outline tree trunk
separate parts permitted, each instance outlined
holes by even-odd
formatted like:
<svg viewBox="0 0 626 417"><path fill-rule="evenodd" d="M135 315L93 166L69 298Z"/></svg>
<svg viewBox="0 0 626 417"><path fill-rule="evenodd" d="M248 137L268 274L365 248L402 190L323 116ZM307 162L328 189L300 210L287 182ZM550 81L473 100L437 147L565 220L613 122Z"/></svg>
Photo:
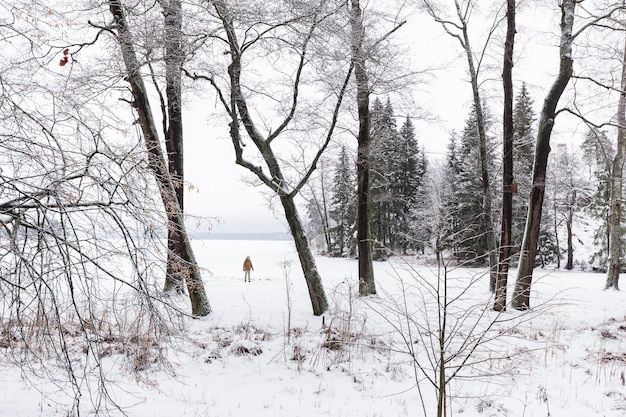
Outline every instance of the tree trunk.
<svg viewBox="0 0 626 417"><path fill-rule="evenodd" d="M328 307L327 301L322 283L321 277L316 267L314 258L309 246L308 239L306 238L298 212L292 196L285 195L281 195L280 200L284 210L286 219L293 237L300 263L308 289L309 295L312 305L314 315L318 316L324 313Z"/></svg>
<svg viewBox="0 0 626 417"><path fill-rule="evenodd" d="M530 292L539 236L543 202L545 193L547 162L550 149L550 140L556 114L556 106L571 77L573 68L572 49L572 33L576 0L561 0L561 27L560 60L559 72L544 102L539 122L533 170L533 177L526 226L521 251L520 262L512 302L513 308L521 310L530 308Z"/></svg>
<svg viewBox="0 0 626 417"><path fill-rule="evenodd" d="M623 229L621 223L622 190L623 184L624 149L626 146L626 41L625 41L622 66L621 93L619 98L617 116L618 125L616 154L613 161L612 172L610 214L609 266L605 288L610 288L619 289L619 276L623 260L622 259Z"/></svg>
<svg viewBox="0 0 626 417"><path fill-rule="evenodd" d="M184 167L181 76L181 67L184 60L182 32L182 6L180 0L160 0L164 17L167 113L162 117L167 117L166 146L168 166L179 205L182 213L184 213ZM182 294L184 286L184 277L178 265L182 262L188 263L181 234L177 229L175 225L170 223L168 233L168 253L167 270L164 288L165 293L172 290Z"/></svg>
<svg viewBox="0 0 626 417"><path fill-rule="evenodd" d="M162 0L165 25L165 54L166 76L166 86L168 127L166 141L166 146L169 171L171 176L181 210L184 210L184 163L182 109L182 86L181 73L184 60L182 26L182 6L180 0Z"/></svg>
<svg viewBox="0 0 626 417"><path fill-rule="evenodd" d="M513 181L513 149L514 133L513 110L513 85L512 78L515 26L515 20L516 4L515 0L507 0L507 28L504 53L503 72L502 76L503 80L504 101L503 120L503 190L501 236L501 240L499 253L498 272L495 288L495 297L494 310L503 312L506 308L508 275L512 245L512 192L511 188Z"/></svg>
<svg viewBox="0 0 626 417"><path fill-rule="evenodd" d="M556 248L556 269L560 269L561 256L560 243L558 232L558 218L557 205L556 190L554 194L553 207L553 216L554 236ZM542 255L542 267L544 267L546 263Z"/></svg>
<svg viewBox="0 0 626 417"><path fill-rule="evenodd" d="M321 184L321 188L322 200L321 205L322 211L321 215L322 219L322 224L326 247L326 253L330 254L331 252L332 242L330 232L330 225L328 207L327 199L326 192L327 194L326 185L324 179L324 173L325 171L322 164Z"/></svg>
<svg viewBox="0 0 626 417"><path fill-rule="evenodd" d="M222 24L229 49L230 63L228 67L229 85L229 95L224 95L213 78L207 77L216 90L231 120L229 133L235 153L235 163L245 168L279 196L297 251L309 292L314 314L319 316L325 312L328 306L321 279L303 229L294 199L313 173L332 137L341 105L352 71L352 65L348 71L341 89L338 93L326 139L299 182L293 187L284 176L278 159L272 148L273 141L287 129L296 112L302 72L307 60L308 42L320 22L314 12L312 16L311 25L298 53L300 57L293 85L292 101L290 110L278 127L265 136L260 131L254 121L241 83L242 63L242 54L248 49L239 44L232 11L224 1L214 0L212 3ZM267 176L257 160L250 162L243 157L243 138L240 130L242 126L250 139L254 144L269 173Z"/></svg>
<svg viewBox="0 0 626 417"><path fill-rule="evenodd" d="M148 154L148 163L155 176L168 221L172 228L180 234L180 239L186 262L180 259L178 266L185 278L192 308L192 314L196 316L205 316L211 312L210 306L199 269L187 235L181 211L176 195L175 189L162 151L147 92L140 71L140 66L136 56L133 40L127 24L123 8L119 0L109 0L110 10L115 20L118 40L126 68L128 81L131 87L134 103L138 116Z"/></svg>
<svg viewBox="0 0 626 417"><path fill-rule="evenodd" d="M567 222L566 220L567 240L567 262L565 268L567 270L573 270L573 236L572 229L574 214L574 208L576 203L577 195L575 188L572 192L569 204Z"/></svg>
<svg viewBox="0 0 626 417"><path fill-rule="evenodd" d="M352 11L350 21L352 32L352 58L357 86L357 104L359 120L357 167L358 186L357 191L357 226L359 285L359 295L376 294L372 256L372 243L370 227L370 202L369 198L370 182L369 160L370 156L370 133L369 88L367 72L365 66L365 59L362 44L364 31L359 0L351 0Z"/></svg>
<svg viewBox="0 0 626 417"><path fill-rule="evenodd" d="M493 224L492 207L492 194L490 182L487 155L487 143L484 114L480 97L478 75L475 65L473 52L471 48L466 21L466 17L462 12L458 0L455 0L457 14L462 24L461 26L463 39L462 44L466 53L476 115L479 150L480 168L480 172L482 184L483 201L482 208L482 223L484 226L488 249L490 276L490 289L495 290L498 272L497 265L497 247Z"/></svg>

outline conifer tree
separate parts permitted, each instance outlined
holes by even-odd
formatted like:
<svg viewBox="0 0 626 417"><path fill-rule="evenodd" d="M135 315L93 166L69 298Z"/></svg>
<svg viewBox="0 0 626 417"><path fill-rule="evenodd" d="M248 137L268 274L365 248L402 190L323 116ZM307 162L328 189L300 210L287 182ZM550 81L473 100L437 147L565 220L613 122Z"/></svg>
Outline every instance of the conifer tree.
<svg viewBox="0 0 626 417"><path fill-rule="evenodd" d="M395 196L392 206L397 219L394 225L397 235L396 248L405 253L418 249L423 249L423 243L417 244L416 239L420 234L420 228L416 221L419 208L419 200L427 168L425 155L419 147L412 122L407 116L397 136L398 142L395 148L394 159L392 160L393 172L392 191Z"/></svg>
<svg viewBox="0 0 626 417"><path fill-rule="evenodd" d="M587 164L590 175L590 185L586 197L589 201L587 208L589 214L598 221L598 226L594 229L593 242L596 249L588 261L602 270L607 263L609 247L609 215L611 164L614 154L613 147L605 132L597 129L590 129L581 145L584 160Z"/></svg>
<svg viewBox="0 0 626 417"><path fill-rule="evenodd" d="M354 175L354 171L355 165L345 145L342 145L338 160L335 167L334 180L332 190L332 195L329 215L333 225L330 229L331 243L331 256L352 256L356 254L356 242L354 235L356 228L356 185Z"/></svg>
<svg viewBox="0 0 626 417"><path fill-rule="evenodd" d="M514 197L512 227L512 243L516 249L513 253L518 252L523 237L525 224L527 215L530 190L532 183L532 172L534 156L534 144L535 132L533 127L536 117L533 107L533 101L529 94L525 82L521 88L519 94L516 99L514 110L514 147L513 151L514 159L514 179L517 184L518 193Z"/></svg>
<svg viewBox="0 0 626 417"><path fill-rule="evenodd" d="M447 214L450 218L448 225L449 230L444 237L448 241L454 241L454 255L463 261L482 262L489 253L486 230L487 225L483 221L482 179L480 175L480 159L478 153L478 142L476 113L472 108L459 141L458 150L455 143L449 148L448 163L448 177L446 181L452 185L451 192L444 203L447 208ZM491 164L493 160L493 155L489 153L487 163Z"/></svg>
<svg viewBox="0 0 626 417"><path fill-rule="evenodd" d="M392 225L394 220L391 208L394 197L390 188L392 181L391 175L392 169L391 162L397 135L396 124L392 106L388 99L386 106L377 98L374 102L371 112L372 118L371 138L372 144L371 167L371 186L370 191L372 202L370 224L371 222L372 237L375 241L374 252L374 259L385 259L395 243Z"/></svg>
<svg viewBox="0 0 626 417"><path fill-rule="evenodd" d="M378 98L372 107L372 197L373 202L372 209L371 227L377 243L375 256L379 259L388 256L389 252L408 253L424 246L416 244L416 217L419 207L418 199L426 170L426 160L424 152L419 147L411 120L407 117L399 131L396 126L396 120L390 100L383 106Z"/></svg>
<svg viewBox="0 0 626 417"><path fill-rule="evenodd" d="M441 249L446 249L451 250L453 256L458 257L459 250L458 241L455 236L460 227L461 222L455 201L458 194L461 170L457 144L458 140L457 132L453 132L448 142L444 175L442 198L443 224L441 228Z"/></svg>

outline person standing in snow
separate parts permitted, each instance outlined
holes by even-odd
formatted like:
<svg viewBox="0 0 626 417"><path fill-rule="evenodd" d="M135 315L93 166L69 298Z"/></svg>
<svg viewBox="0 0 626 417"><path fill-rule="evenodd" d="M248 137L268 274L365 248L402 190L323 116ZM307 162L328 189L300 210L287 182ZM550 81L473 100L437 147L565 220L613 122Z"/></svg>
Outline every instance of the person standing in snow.
<svg viewBox="0 0 626 417"><path fill-rule="evenodd" d="M250 272L254 270L249 254L244 261L243 265L244 277L244 282L249 282L251 281L250 276Z"/></svg>

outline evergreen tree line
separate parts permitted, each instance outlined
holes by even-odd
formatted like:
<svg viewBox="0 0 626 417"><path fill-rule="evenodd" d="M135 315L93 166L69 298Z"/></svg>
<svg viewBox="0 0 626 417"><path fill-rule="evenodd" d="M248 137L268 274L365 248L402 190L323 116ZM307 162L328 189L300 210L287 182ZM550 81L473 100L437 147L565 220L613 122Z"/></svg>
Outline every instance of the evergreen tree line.
<svg viewBox="0 0 626 417"><path fill-rule="evenodd" d="M371 109L372 122L371 131L372 206L370 222L375 259L382 260L393 254L415 254L438 250L467 265L484 265L488 259L487 236L482 214L482 199L475 109L471 108L461 133L452 132L439 176L428 162L424 148L419 145L411 119L407 116L399 129L392 104L376 98ZM536 263L539 267L554 263L560 268L562 259L566 259L565 268L572 269L575 263L603 270L608 254L609 215L611 163L614 153L611 142L603 131L590 128L579 150L572 150L565 146L558 146L549 159L552 166L547 184ZM308 208L309 228L327 256L357 257L356 224L356 181L354 156L344 143L331 165L331 176L330 187L312 187ZM535 146L535 110L527 88L523 85L514 103L514 170L512 236L513 254L519 253L527 214ZM499 185L498 147L496 138L491 136L488 157L489 168L495 188ZM577 244L593 245L591 258L575 259L574 248ZM576 226L581 233L586 228L592 230L592 242L585 242L576 234ZM492 127L488 112L485 116L487 126ZM494 210L500 209L499 201L494 201ZM494 187L494 198L501 196Z"/></svg>
<svg viewBox="0 0 626 417"><path fill-rule="evenodd" d="M424 148L419 146L412 120L407 116L399 129L392 104L389 100L384 104L377 97L371 108L371 140L370 159L371 181L370 193L371 203L370 227L374 248L373 258L378 260L385 259L392 254L406 254L424 251L431 239L430 225L424 221L427 192L425 184L427 176L427 160ZM323 242L323 252L336 257L357 256L356 223L356 183L355 158L345 143L340 149L332 170L332 185L329 189L330 198L324 198L325 187L312 187L308 208L309 224L312 236ZM320 205L318 201L328 201L328 205Z"/></svg>

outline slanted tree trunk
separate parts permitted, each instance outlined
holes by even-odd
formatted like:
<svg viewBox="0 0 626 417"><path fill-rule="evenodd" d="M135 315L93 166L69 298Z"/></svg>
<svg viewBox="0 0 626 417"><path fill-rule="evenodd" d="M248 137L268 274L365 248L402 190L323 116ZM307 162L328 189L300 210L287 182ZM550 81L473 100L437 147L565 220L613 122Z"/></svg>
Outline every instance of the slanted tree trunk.
<svg viewBox="0 0 626 417"><path fill-rule="evenodd" d="M314 314L320 315L327 310L328 305L321 279L317 270L314 258L309 246L309 242L305 235L301 220L300 220L293 196L287 195L280 195L281 202L290 231L294 241L306 283Z"/></svg>
<svg viewBox="0 0 626 417"><path fill-rule="evenodd" d="M326 253L330 253L331 249L332 241L330 233L330 225L328 208L327 195L327 190L325 180L325 172L324 165L325 164L321 163L322 170L321 181L321 206L321 210L320 215L322 219L322 223L323 231L326 247Z"/></svg>
<svg viewBox="0 0 626 417"><path fill-rule="evenodd" d="M503 72L502 76L503 80L504 101L503 118L503 199L502 204L501 239L499 252L498 273L495 288L495 297L494 310L501 311L506 310L508 274L512 245L512 211L513 155L514 128L513 115L513 85L512 78L515 26L515 20L516 4L515 0L507 0L507 28L504 53Z"/></svg>
<svg viewBox="0 0 626 417"><path fill-rule="evenodd" d="M605 287L606 289L613 288L619 290L619 275L623 261L622 257L623 233L623 228L621 224L623 177L624 155L624 149L626 146L626 41L625 41L622 66L621 91L618 104L617 117L618 126L617 137L617 147L613 162L611 188L610 217L609 228L610 232L609 247L609 265Z"/></svg>
<svg viewBox="0 0 626 417"><path fill-rule="evenodd" d="M241 83L242 66L242 54L251 50L257 41L272 39L276 36L273 32L291 25L276 24L269 30L253 41L246 39L242 45L238 41L236 16L227 3L221 0L211 1L224 30L223 38L227 44L229 58L227 95L213 77L193 75L196 79L207 79L216 90L220 101L231 120L229 132L235 153L235 162L249 171L279 197L292 235L295 243L304 277L306 281L314 315L321 315L327 310L328 304L318 270L301 222L294 199L310 178L318 164L333 135L339 112L353 69L352 64L347 70L342 86L337 92L331 119L327 130L325 139L298 182L287 180L272 145L279 136L288 134L288 128L296 114L304 67L310 58L307 54L309 42L323 19L315 10L307 16L308 32L293 45L293 52L299 57L297 65L293 72L291 104L280 124L266 135L262 134L252 116L253 110L248 100ZM244 147L242 133L242 126L258 152L255 160L244 159ZM265 167L259 165L260 160Z"/></svg>
<svg viewBox="0 0 626 417"><path fill-rule="evenodd" d="M351 42L352 59L357 87L357 106L359 121L357 167L357 227L359 283L359 294L363 295L376 294L372 256L372 243L370 225L370 200L369 196L370 188L370 134L369 85L362 42L363 42L364 30L362 22L362 14L359 0L351 0L351 11L350 20L352 37Z"/></svg>
<svg viewBox="0 0 626 417"><path fill-rule="evenodd" d="M138 116L148 154L148 164L154 174L169 224L179 233L184 254L184 258L179 260L178 267L185 279L191 302L192 314L196 316L206 316L211 310L202 279L185 227L181 209L178 203L175 190L160 143L147 93L140 70L131 33L128 27L123 7L120 0L109 0L110 11L114 19L117 36L127 73L127 78L131 88L133 99L133 104Z"/></svg>
<svg viewBox="0 0 626 417"><path fill-rule="evenodd" d="M184 60L182 28L182 6L180 0L160 0L164 18L167 115L162 116L167 119L166 146L168 166L179 205L182 213L184 213L184 164L183 141L182 106L181 69ZM168 257L166 278L164 288L165 292L171 291L182 292L184 287L184 273L178 266L182 263L189 263L180 231L172 222L168 228Z"/></svg>
<svg viewBox="0 0 626 417"><path fill-rule="evenodd" d="M519 310L530 309L530 292L539 236L543 202L545 193L547 163L550 150L550 140L556 114L556 106L572 75L573 67L572 50L574 15L577 0L561 0L561 9L560 66L559 72L550 89L545 99L539 121L533 170L533 177L526 226L521 251L520 262L512 302L512 307Z"/></svg>

